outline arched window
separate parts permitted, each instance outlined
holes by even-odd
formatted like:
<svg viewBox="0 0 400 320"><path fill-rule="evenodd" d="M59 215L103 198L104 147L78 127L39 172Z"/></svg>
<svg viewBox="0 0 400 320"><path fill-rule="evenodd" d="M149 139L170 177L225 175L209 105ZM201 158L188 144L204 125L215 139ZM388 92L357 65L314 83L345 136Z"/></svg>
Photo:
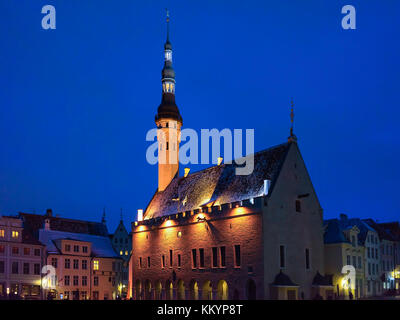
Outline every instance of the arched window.
<svg viewBox="0 0 400 320"><path fill-rule="evenodd" d="M217 299L220 300L228 300L228 285L226 281L225 280L221 280L218 282L217 289Z"/></svg>

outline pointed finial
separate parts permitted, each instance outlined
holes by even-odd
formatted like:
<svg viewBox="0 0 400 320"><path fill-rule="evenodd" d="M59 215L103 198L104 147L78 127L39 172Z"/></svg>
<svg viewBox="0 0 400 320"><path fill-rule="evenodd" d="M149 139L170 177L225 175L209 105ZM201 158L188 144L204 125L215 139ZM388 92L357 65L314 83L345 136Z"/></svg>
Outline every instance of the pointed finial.
<svg viewBox="0 0 400 320"><path fill-rule="evenodd" d="M105 207L103 207L103 213L101 222L104 223L106 222L106 218L105 220L106 216Z"/></svg>
<svg viewBox="0 0 400 320"><path fill-rule="evenodd" d="M290 136L293 136L293 132L294 116L294 106L293 97L291 100L291 111L290 115L291 121Z"/></svg>
<svg viewBox="0 0 400 320"><path fill-rule="evenodd" d="M293 97L291 100L291 111L290 116L291 120L290 135L288 139L289 142L296 141L297 141L297 137L295 136L293 132L294 122L294 106Z"/></svg>
<svg viewBox="0 0 400 320"><path fill-rule="evenodd" d="M166 14L167 30L167 42L169 42L169 22L170 20L169 11L166 7Z"/></svg>
<svg viewBox="0 0 400 320"><path fill-rule="evenodd" d="M123 211L121 207L120 212L120 220L123 221Z"/></svg>

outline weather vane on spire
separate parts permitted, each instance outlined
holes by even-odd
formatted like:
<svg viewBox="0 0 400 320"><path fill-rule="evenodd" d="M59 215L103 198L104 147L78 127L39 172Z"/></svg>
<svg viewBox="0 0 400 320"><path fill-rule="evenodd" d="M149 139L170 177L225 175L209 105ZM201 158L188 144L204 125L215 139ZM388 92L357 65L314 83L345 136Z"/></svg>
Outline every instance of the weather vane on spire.
<svg viewBox="0 0 400 320"><path fill-rule="evenodd" d="M169 11L167 7L166 10L166 21L169 22Z"/></svg>
<svg viewBox="0 0 400 320"><path fill-rule="evenodd" d="M297 137L295 136L293 132L294 120L294 106L293 97L291 100L291 111L290 116L291 120L290 135L288 139L290 141L297 141Z"/></svg>
<svg viewBox="0 0 400 320"><path fill-rule="evenodd" d="M290 112L291 121L290 136L293 136L293 132L294 116L294 106L293 97L291 100L291 114Z"/></svg>

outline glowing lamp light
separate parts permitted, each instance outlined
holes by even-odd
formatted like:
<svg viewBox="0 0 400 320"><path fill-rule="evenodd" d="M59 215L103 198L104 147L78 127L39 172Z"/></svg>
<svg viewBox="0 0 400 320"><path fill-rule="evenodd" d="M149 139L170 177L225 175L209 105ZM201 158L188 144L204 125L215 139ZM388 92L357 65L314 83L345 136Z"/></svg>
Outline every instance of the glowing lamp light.
<svg viewBox="0 0 400 320"><path fill-rule="evenodd" d="M138 209L137 213L137 217L138 221L142 221L143 219L143 209Z"/></svg>
<svg viewBox="0 0 400 320"><path fill-rule="evenodd" d="M173 225L173 221L168 219L165 223L165 226L169 227Z"/></svg>
<svg viewBox="0 0 400 320"><path fill-rule="evenodd" d="M206 221L206 219L204 215L203 214L199 214L197 217L197 221L200 221L198 222L202 221Z"/></svg>

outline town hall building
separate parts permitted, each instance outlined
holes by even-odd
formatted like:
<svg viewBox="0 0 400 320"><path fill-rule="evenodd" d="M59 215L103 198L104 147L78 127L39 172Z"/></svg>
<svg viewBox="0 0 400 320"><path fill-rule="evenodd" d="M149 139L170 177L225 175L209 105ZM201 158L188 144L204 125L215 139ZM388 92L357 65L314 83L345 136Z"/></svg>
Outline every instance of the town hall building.
<svg viewBox="0 0 400 320"><path fill-rule="evenodd" d="M162 99L155 118L158 134L158 154L166 153L165 161L158 164L158 188L144 212L132 226L132 256L130 260L130 271L129 296L135 299L197 300L258 299L297 299L332 298L333 288L331 282L324 274L323 212L304 162L292 127L287 141L254 154L254 171L248 175L236 175L235 170L239 165L222 163L197 172L190 173L185 170L185 176L179 176L179 153L180 131L184 121L175 102L175 74L172 64L172 48L167 30L167 40L164 46L165 59L162 74Z"/></svg>

